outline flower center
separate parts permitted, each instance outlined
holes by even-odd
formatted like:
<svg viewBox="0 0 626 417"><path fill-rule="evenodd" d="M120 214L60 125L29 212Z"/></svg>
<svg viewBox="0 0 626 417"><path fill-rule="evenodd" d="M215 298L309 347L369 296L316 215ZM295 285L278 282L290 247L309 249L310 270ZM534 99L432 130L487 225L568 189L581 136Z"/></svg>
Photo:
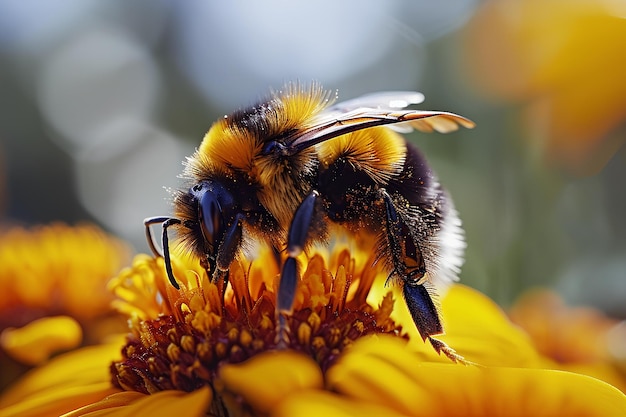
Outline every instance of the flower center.
<svg viewBox="0 0 626 417"><path fill-rule="evenodd" d="M218 285L210 283L205 271L191 263L185 266L180 259L173 259L176 278L182 281L180 293L168 285L162 260L139 255L131 267L112 282L111 286L121 299L118 308L130 315L130 333L122 352L122 359L110 365L113 384L122 389L150 393L172 389L190 391L212 384L219 366L224 363L239 363L261 352L277 349L277 326L275 298L278 269L269 255L247 265L243 262L233 264L229 272L230 286L223 297ZM286 348L302 352L313 358L324 373L344 349L360 337L374 333L391 333L400 335L402 329L390 317L394 300L389 293L377 308L368 305L366 299L377 272L372 266L358 268L355 260L346 249L334 253L328 262L319 254L307 260L295 299L293 313L287 317L288 334ZM361 265L372 265L370 260Z"/></svg>

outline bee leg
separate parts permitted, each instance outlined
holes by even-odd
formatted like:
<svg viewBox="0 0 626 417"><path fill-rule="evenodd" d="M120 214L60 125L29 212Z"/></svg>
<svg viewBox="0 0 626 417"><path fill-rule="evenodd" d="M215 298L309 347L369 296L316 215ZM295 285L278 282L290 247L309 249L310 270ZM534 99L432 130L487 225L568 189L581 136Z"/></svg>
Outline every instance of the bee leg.
<svg viewBox="0 0 626 417"><path fill-rule="evenodd" d="M162 253L157 249L156 245L152 236L151 230L150 226L157 224L161 224L161 225L171 218L168 217L152 217L144 219L145 233L147 242L152 252L155 257L163 257Z"/></svg>
<svg viewBox="0 0 626 417"><path fill-rule="evenodd" d="M215 284L221 297L222 310L222 314L224 314L226 310L225 296L226 290L229 280L229 270L224 270L216 269L213 274L211 278L211 282Z"/></svg>
<svg viewBox="0 0 626 417"><path fill-rule="evenodd" d="M296 258L288 257L282 269L277 299L276 314L277 312L277 329L276 342L279 349L287 348L289 339L289 327L286 320L288 315L291 314L293 301L297 285L298 275L298 266Z"/></svg>
<svg viewBox="0 0 626 417"><path fill-rule="evenodd" d="M221 285L220 291L223 299L224 298L229 276L228 272L230 265L234 260L241 245L242 237L242 228L243 214L237 214L233 220L225 231L224 236L218 248L215 259L215 269L211 278L211 281L219 286Z"/></svg>
<svg viewBox="0 0 626 417"><path fill-rule="evenodd" d="M406 279L403 284L403 294L408 308L415 324L423 340L429 339L433 335L439 335L443 333L443 327L439 318L438 310L431 297L424 285L420 285Z"/></svg>
<svg viewBox="0 0 626 417"><path fill-rule="evenodd" d="M168 278L170 282L177 290L181 288L175 279L172 268L171 263L169 245L169 239L167 231L169 226L182 224L181 220L169 217L153 217L144 219L145 230L148 243L153 253L156 257L163 257ZM162 240L163 254L160 253L155 244L150 229L150 225L160 223L162 227Z"/></svg>
<svg viewBox="0 0 626 417"><path fill-rule="evenodd" d="M425 278L426 270L423 258L418 244L414 240L408 226L400 216L390 195L384 190L379 191L385 205L385 213L387 237L393 263L393 269L390 276L397 275L402 280L403 294L408 309L420 335L424 341L428 340L438 354L442 353L454 362L469 364L464 358L443 342L432 337L444 333L439 312L428 289L425 285Z"/></svg>
<svg viewBox="0 0 626 417"><path fill-rule="evenodd" d="M274 245L272 245L271 250L272 250L272 254L276 265L279 267L280 267L282 261L281 254L281 250L277 247Z"/></svg>
<svg viewBox="0 0 626 417"><path fill-rule="evenodd" d="M427 290L422 284L426 271L424 261L418 246L415 242L406 224L401 218L390 195L384 190L379 191L385 205L385 214L387 238L393 266L390 276L397 276L402 280L403 294L408 308L419 333L424 341L432 335L438 335L443 333L443 329L436 306Z"/></svg>
<svg viewBox="0 0 626 417"><path fill-rule="evenodd" d="M241 247L242 235L242 222L244 217L243 214L237 214L226 229L224 233L224 236L218 247L215 259L216 266L216 270L224 271L228 271L230 265L234 260L238 251ZM214 275L213 281L215 281L216 276Z"/></svg>
<svg viewBox="0 0 626 417"><path fill-rule="evenodd" d="M305 247L314 218L316 205L319 195L318 191L312 191L302 202L294 214L288 234L287 247L287 251L288 257L283 265L277 297L277 345L280 349L286 347L288 342L288 326L286 322L286 317L291 313L299 275L298 270L297 256L301 254Z"/></svg>
<svg viewBox="0 0 626 417"><path fill-rule="evenodd" d="M410 229L406 223L399 215L390 195L384 189L380 189L379 194L385 205L386 234L393 265L390 277L395 275L407 281L407 279L418 282L421 284L426 273L425 263L418 245L414 240Z"/></svg>
<svg viewBox="0 0 626 417"><path fill-rule="evenodd" d="M443 329L436 306L426 287L406 280L403 284L403 294L408 308L419 332L424 341L428 340L434 349L439 354L443 354L453 362L467 365L471 363L445 343L431 336L443 334Z"/></svg>

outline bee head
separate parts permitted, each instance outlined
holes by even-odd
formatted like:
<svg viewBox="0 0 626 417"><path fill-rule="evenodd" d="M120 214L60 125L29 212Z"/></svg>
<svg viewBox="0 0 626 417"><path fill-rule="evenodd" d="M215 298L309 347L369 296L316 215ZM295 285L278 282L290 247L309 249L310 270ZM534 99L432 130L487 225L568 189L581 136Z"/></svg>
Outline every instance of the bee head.
<svg viewBox="0 0 626 417"><path fill-rule="evenodd" d="M240 210L231 192L227 190L223 184L218 181L202 181L191 186L187 192L179 192L175 198L175 207L177 207L177 218L183 219L181 232L182 244L201 259L205 259L208 263L208 268L210 272L214 271L218 260L218 249L225 241L229 230L238 217Z"/></svg>

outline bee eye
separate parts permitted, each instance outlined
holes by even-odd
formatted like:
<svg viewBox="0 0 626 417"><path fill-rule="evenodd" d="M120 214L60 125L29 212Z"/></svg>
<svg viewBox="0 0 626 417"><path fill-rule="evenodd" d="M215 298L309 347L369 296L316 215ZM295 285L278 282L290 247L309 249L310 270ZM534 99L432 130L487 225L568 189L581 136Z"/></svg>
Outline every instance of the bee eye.
<svg viewBox="0 0 626 417"><path fill-rule="evenodd" d="M222 210L215 194L210 191L206 191L202 195L199 201L198 209L200 225L205 239L210 245L214 247L217 241L223 233L224 225L223 223Z"/></svg>
<svg viewBox="0 0 626 417"><path fill-rule="evenodd" d="M276 154L283 154L286 148L286 147L283 143L273 140L272 140L265 145L262 151L263 155Z"/></svg>
<svg viewBox="0 0 626 417"><path fill-rule="evenodd" d="M238 210L235 206L232 194L219 182L210 182L204 181L193 186L190 191L196 201L198 220L205 242L214 249L218 246L224 237L225 230L228 224L230 219L234 218L235 214Z"/></svg>
<svg viewBox="0 0 626 417"><path fill-rule="evenodd" d="M206 242L213 246L216 244L223 230L222 210L220 206L218 195L211 188L207 183L203 182L192 186L190 192L197 202L198 221L203 235Z"/></svg>

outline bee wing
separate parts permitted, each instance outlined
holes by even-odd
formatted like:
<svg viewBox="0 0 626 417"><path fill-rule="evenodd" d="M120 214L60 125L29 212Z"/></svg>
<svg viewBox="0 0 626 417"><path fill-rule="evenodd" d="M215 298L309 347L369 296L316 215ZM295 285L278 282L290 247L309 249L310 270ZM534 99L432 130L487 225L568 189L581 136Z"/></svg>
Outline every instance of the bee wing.
<svg viewBox="0 0 626 417"><path fill-rule="evenodd" d="M326 116L335 115L338 117L343 114L360 109L403 109L411 105L419 104L423 102L425 98L422 93L411 91L387 91L385 92L378 92L365 95L349 100L338 103L326 109L324 113ZM412 127L404 125L394 125L388 127L400 133L408 133L412 131Z"/></svg>
<svg viewBox="0 0 626 417"><path fill-rule="evenodd" d="M379 92L365 95L335 104L327 108L324 113L328 114L345 113L361 108L369 108L402 109L414 104L419 104L423 102L425 98L422 93L410 91L388 91L386 92Z"/></svg>
<svg viewBox="0 0 626 417"><path fill-rule="evenodd" d="M362 107L350 110L346 109L346 103L357 102L362 99L357 99L334 105L321 114L319 119L305 132L293 137L288 146L292 154L297 153L304 149L322 142L344 134L376 126L386 125L401 124L406 127L426 132L434 132L447 133L458 129L459 126L472 128L476 125L470 120L453 113L436 111L408 110L400 110L385 108L374 108ZM384 95L389 93L379 93Z"/></svg>

